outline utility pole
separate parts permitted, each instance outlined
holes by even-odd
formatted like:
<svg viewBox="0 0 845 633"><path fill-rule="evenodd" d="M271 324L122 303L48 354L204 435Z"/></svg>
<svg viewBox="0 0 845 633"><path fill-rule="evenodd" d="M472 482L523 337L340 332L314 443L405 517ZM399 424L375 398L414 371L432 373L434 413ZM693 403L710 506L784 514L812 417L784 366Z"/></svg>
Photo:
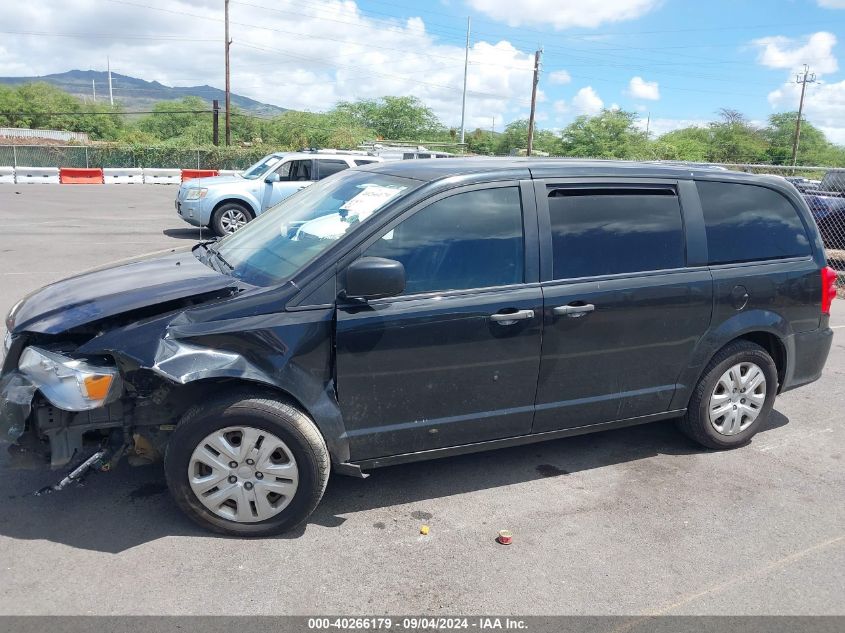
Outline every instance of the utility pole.
<svg viewBox="0 0 845 633"><path fill-rule="evenodd" d="M542 48L535 52L535 58L533 76L531 101L526 155L531 157L533 149L533 142L535 122L536 96L539 79L540 62L542 53Z"/></svg>
<svg viewBox="0 0 845 633"><path fill-rule="evenodd" d="M467 86L468 64L468 59L470 43L470 37L471 19L468 15L467 20L465 56L464 78L463 87L461 122L460 143L463 144L465 140L465 116L466 100Z"/></svg>
<svg viewBox="0 0 845 633"><path fill-rule="evenodd" d="M112 86L112 77L110 69L110 61L107 56L107 68L108 76L109 98L110 104L113 108L114 105Z"/></svg>
<svg viewBox="0 0 845 633"><path fill-rule="evenodd" d="M650 126L650 112L648 112L647 115L646 137L647 140L649 138Z"/></svg>
<svg viewBox="0 0 845 633"><path fill-rule="evenodd" d="M219 143L219 100L214 99L212 103L213 109L213 144L218 147Z"/></svg>
<svg viewBox="0 0 845 633"><path fill-rule="evenodd" d="M228 147L231 143L231 111L230 88L230 46L231 42L229 34L229 0L224 0L225 20L225 143Z"/></svg>
<svg viewBox="0 0 845 633"><path fill-rule="evenodd" d="M809 73L809 66L805 64L803 74L796 74L796 83L801 84L801 93L797 120L792 153L792 163L794 168L797 163L797 152L799 147L800 137L800 131L804 102L806 87L807 83L813 83L817 80L815 74Z"/></svg>
<svg viewBox="0 0 845 633"><path fill-rule="evenodd" d="M96 88L95 79L92 79L92 85L93 101L96 102Z"/></svg>

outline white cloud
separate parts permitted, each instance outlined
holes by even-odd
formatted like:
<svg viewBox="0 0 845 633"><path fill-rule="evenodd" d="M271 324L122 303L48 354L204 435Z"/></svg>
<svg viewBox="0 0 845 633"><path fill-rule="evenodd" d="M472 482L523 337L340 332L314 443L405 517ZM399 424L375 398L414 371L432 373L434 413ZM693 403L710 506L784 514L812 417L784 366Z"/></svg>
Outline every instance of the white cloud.
<svg viewBox="0 0 845 633"><path fill-rule="evenodd" d="M569 109L567 104L566 104L565 100L561 99L555 101L553 105L554 110L556 114L562 114L567 113Z"/></svg>
<svg viewBox="0 0 845 633"><path fill-rule="evenodd" d="M464 52L463 46L440 43L420 18L376 20L363 15L353 0L316 0L305 4L291 0L277 0L258 15L253 8L233 3L231 8L233 92L284 107L316 111L328 110L339 100L409 94L423 99L448 126L459 126ZM78 68L104 70L109 55L113 71L176 86L203 85L223 86L222 37L222 3L217 0L156 0L144 6L74 0L65 0L46 9L39 3L0 2L0 24L8 31L80 33L79 37L4 35L0 56L0 75L42 75ZM527 107L534 53L523 52L507 41L479 41L471 48L468 80L467 127L488 126L493 115L498 120L511 120L510 113ZM126 93L117 80L114 87L117 100ZM114 24L131 24L130 32L115 29Z"/></svg>
<svg viewBox="0 0 845 633"><path fill-rule="evenodd" d="M808 85L805 101L804 114L806 118L825 132L829 139L837 143L845 144L845 80L834 83L821 83ZM793 111L797 110L800 93L800 86L792 82L788 82L769 94L768 99L773 108L780 111Z"/></svg>
<svg viewBox="0 0 845 633"><path fill-rule="evenodd" d="M804 64L810 65L812 70L819 74L832 73L838 70L837 60L833 53L833 48L837 42L836 36L830 32L821 31L801 39L795 39L782 36L771 36L753 40L752 44L759 48L758 63L771 68L791 70L797 70Z"/></svg>
<svg viewBox="0 0 845 633"><path fill-rule="evenodd" d="M845 0L818 0L818 5L824 8L841 9L845 8Z"/></svg>
<svg viewBox="0 0 845 633"><path fill-rule="evenodd" d="M558 70L550 73L549 78L550 83L555 84L562 85L571 83L571 76L568 71L564 70Z"/></svg>
<svg viewBox="0 0 845 633"><path fill-rule="evenodd" d="M572 100L572 106L578 114L595 115L599 113L604 108L604 103L594 89L590 86L579 90Z"/></svg>
<svg viewBox="0 0 845 633"><path fill-rule="evenodd" d="M632 97L637 99L652 100L660 100L660 95L658 82L654 81L650 82L645 80L639 76L635 76L630 81L628 89L628 94Z"/></svg>
<svg viewBox="0 0 845 633"><path fill-rule="evenodd" d="M635 19L649 12L661 4L663 0L582 0L575 2L568 0L522 0L517 8L512 0L467 0L470 6L495 20L504 22L512 27L527 25L546 26L550 25L559 30L574 27L595 27L603 23L625 21Z"/></svg>

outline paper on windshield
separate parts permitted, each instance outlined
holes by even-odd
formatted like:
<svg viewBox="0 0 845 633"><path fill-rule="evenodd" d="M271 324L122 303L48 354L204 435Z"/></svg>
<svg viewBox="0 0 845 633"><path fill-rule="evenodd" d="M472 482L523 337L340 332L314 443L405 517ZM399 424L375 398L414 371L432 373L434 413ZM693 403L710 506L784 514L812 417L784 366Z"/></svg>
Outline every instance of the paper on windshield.
<svg viewBox="0 0 845 633"><path fill-rule="evenodd" d="M341 206L340 209L349 212L350 215L355 215L361 220L367 217L394 197L401 193L406 187L389 187L374 185L370 185L363 189L360 193L353 197Z"/></svg>

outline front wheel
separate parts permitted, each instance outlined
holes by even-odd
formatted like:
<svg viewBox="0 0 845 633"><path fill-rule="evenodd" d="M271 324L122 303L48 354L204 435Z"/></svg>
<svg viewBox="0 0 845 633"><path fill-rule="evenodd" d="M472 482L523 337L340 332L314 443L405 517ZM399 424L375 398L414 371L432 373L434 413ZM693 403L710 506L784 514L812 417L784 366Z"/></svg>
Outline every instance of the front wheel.
<svg viewBox="0 0 845 633"><path fill-rule="evenodd" d="M227 203L220 206L214 213L211 220L211 226L216 235L223 237L235 232L249 222L254 218L253 214L247 208L240 204L234 203Z"/></svg>
<svg viewBox="0 0 845 633"><path fill-rule="evenodd" d="M176 503L195 522L215 532L243 536L268 536L291 529L306 519L318 505L328 481L330 462L325 442L311 419L299 410L283 402L250 395L243 395L216 400L191 410L183 417L169 441L165 459L165 470L169 488Z"/></svg>
<svg viewBox="0 0 845 633"><path fill-rule="evenodd" d="M680 429L692 439L706 447L714 449L728 449L746 444L759 431L772 410L778 387L777 368L769 353L757 344L742 340L730 344L716 354L705 370L692 394L686 414L679 422Z"/></svg>

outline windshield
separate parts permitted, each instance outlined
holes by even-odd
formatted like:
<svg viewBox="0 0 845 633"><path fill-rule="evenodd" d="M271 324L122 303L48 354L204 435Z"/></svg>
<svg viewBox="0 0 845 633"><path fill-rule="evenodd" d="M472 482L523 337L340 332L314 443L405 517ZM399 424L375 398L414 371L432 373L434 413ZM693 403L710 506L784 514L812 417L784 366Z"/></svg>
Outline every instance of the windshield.
<svg viewBox="0 0 845 633"><path fill-rule="evenodd" d="M284 158L277 155L268 155L250 167L245 171L241 173L241 176L247 179L256 179L260 177L271 168L279 163Z"/></svg>
<svg viewBox="0 0 845 633"><path fill-rule="evenodd" d="M367 220L391 201L405 195L422 183L415 180L364 171L347 170L305 188L286 199L213 247L230 270L230 274L253 285L267 286L278 284L289 279L307 263L340 239L352 228Z"/></svg>

